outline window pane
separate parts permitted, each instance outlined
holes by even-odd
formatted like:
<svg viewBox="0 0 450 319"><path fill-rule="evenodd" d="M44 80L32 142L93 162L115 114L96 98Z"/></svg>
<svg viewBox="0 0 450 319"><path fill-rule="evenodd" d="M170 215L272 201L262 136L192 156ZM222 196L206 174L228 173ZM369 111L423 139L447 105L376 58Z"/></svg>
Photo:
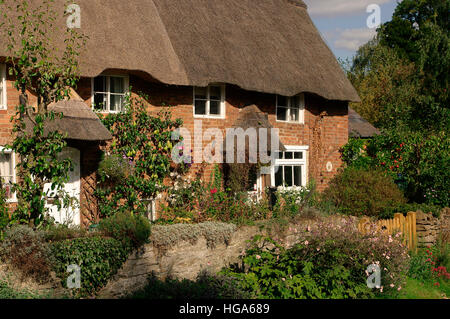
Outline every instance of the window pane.
<svg viewBox="0 0 450 319"><path fill-rule="evenodd" d="M121 95L110 95L110 111L120 111L122 110L123 102L124 97Z"/></svg>
<svg viewBox="0 0 450 319"><path fill-rule="evenodd" d="M293 167L291 166L284 166L284 182L287 187L292 187L293 185Z"/></svg>
<svg viewBox="0 0 450 319"><path fill-rule="evenodd" d="M285 152L285 159L289 159L292 160L293 158L293 152Z"/></svg>
<svg viewBox="0 0 450 319"><path fill-rule="evenodd" d="M285 153L278 151L276 151L275 154L275 159L281 159L283 158L283 154Z"/></svg>
<svg viewBox="0 0 450 319"><path fill-rule="evenodd" d="M294 166L294 185L297 186L302 186L301 173L302 167L300 166Z"/></svg>
<svg viewBox="0 0 450 319"><path fill-rule="evenodd" d="M206 115L206 101L204 100L196 100L195 103L195 114L198 115Z"/></svg>
<svg viewBox="0 0 450 319"><path fill-rule="evenodd" d="M294 152L294 159L303 159L303 152Z"/></svg>
<svg viewBox="0 0 450 319"><path fill-rule="evenodd" d="M290 117L289 121L291 121L298 122L299 120L299 113L301 111L297 108L291 108L290 111Z"/></svg>
<svg viewBox="0 0 450 319"><path fill-rule="evenodd" d="M110 80L110 92L113 93L125 93L124 80L124 78L120 77L111 77Z"/></svg>
<svg viewBox="0 0 450 319"><path fill-rule="evenodd" d="M300 106L300 96L295 96L291 98L291 105L289 105L293 108L299 108Z"/></svg>
<svg viewBox="0 0 450 319"><path fill-rule="evenodd" d="M210 101L210 114L213 115L220 115L221 113L220 108L221 102L219 101Z"/></svg>
<svg viewBox="0 0 450 319"><path fill-rule="evenodd" d="M94 92L106 92L106 77L102 76L101 76L94 78Z"/></svg>
<svg viewBox="0 0 450 319"><path fill-rule="evenodd" d="M282 106L286 107L288 106L287 103L287 97L283 96L278 96L277 102L277 106Z"/></svg>
<svg viewBox="0 0 450 319"><path fill-rule="evenodd" d="M107 110L106 107L107 95L102 93L96 93L94 96L94 109L97 110Z"/></svg>
<svg viewBox="0 0 450 319"><path fill-rule="evenodd" d="M221 99L221 87L215 86L211 86L210 89L210 99L212 100L216 100L220 101Z"/></svg>
<svg viewBox="0 0 450 319"><path fill-rule="evenodd" d="M277 110L277 120L280 121L286 121L287 119L287 108L278 107Z"/></svg>
<svg viewBox="0 0 450 319"><path fill-rule="evenodd" d="M278 166L275 166L275 185L276 187L281 186L283 186L283 175L282 177L283 172L283 168Z"/></svg>
<svg viewBox="0 0 450 319"><path fill-rule="evenodd" d="M206 100L207 98L207 88L201 87L196 87L195 90L195 99L202 99Z"/></svg>
<svg viewBox="0 0 450 319"><path fill-rule="evenodd" d="M4 189L6 193L6 198L10 199L12 196L11 188L11 184L13 181L14 169L12 163L12 156L13 155L5 153L7 154L0 153L0 173L2 185L0 186Z"/></svg>

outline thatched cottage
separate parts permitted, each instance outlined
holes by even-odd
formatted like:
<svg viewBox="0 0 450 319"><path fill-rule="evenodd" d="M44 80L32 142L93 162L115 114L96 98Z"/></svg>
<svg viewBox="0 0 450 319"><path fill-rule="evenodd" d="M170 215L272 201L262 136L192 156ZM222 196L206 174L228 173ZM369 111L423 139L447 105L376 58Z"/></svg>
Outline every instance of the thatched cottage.
<svg viewBox="0 0 450 319"><path fill-rule="evenodd" d="M264 178L266 186L303 186L313 178L322 190L341 165L339 150L348 140L348 101L359 101L359 97L315 27L302 0L143 0L121 1L77 0L81 16L81 31L90 38L80 57L82 78L76 91L80 100L58 106L64 108L66 118L73 120L70 155L81 167L72 176L74 192L80 196L82 212L96 209L92 191L95 186L95 167L99 157L99 145L110 138L90 112L94 105L102 105L101 112L121 112L123 98L131 85L133 95L140 90L149 95L148 112L156 112L164 105L173 106L172 116L183 119L185 128L193 130L194 120L202 120L203 129L214 128L226 129L236 126L252 113L259 113L266 127L278 128L282 155L275 165L281 169ZM0 145L4 145L11 140L11 126L9 119L18 103L18 94L5 70L8 66L0 65ZM7 179L14 179L14 154L1 155L1 176ZM0 63L6 54L6 49L0 43ZM78 212L76 223L84 222L85 216ZM57 4L62 11L64 1L57 0ZM86 130L95 125L92 133Z"/></svg>

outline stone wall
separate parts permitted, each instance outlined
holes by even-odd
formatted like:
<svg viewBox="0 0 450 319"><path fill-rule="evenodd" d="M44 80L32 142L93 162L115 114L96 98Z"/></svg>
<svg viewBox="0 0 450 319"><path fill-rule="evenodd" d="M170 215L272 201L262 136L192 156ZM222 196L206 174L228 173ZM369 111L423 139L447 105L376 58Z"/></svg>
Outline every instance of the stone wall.
<svg viewBox="0 0 450 319"><path fill-rule="evenodd" d="M448 234L450 231L450 208L446 208L442 210L440 218L436 218L431 214L426 214L420 211L416 215L416 226L418 242L418 247L425 247L429 246L434 245L439 238L440 234L441 236L448 241Z"/></svg>
<svg viewBox="0 0 450 319"><path fill-rule="evenodd" d="M216 273L224 267L239 262L239 256L244 252L248 245L248 241L254 236L262 233L259 227L243 227L234 232L229 245L219 244L212 248L208 247L206 239L201 237L194 243L186 241L180 242L174 247L165 251L163 255L151 244L146 245L138 251L135 251L115 277L99 293L98 298L120 298L145 287L148 276L153 274L160 279L164 279L168 277L194 280L200 272L204 270ZM319 220L303 220L285 227L283 231L277 230L272 232L273 236L286 247L290 247L298 241L298 234L306 230L308 226L313 230Z"/></svg>

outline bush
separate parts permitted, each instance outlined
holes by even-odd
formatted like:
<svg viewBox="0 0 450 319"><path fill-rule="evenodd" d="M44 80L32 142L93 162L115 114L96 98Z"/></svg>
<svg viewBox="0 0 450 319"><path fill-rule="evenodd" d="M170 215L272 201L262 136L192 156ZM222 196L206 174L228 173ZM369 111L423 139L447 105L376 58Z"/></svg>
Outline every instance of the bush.
<svg viewBox="0 0 450 319"><path fill-rule="evenodd" d="M328 187L323 194L323 201L331 201L339 212L346 215L380 217L386 209L406 203L406 200L400 190L390 178L386 176L381 172L376 170L368 170L352 168L346 168L337 174L331 181Z"/></svg>
<svg viewBox="0 0 450 319"><path fill-rule="evenodd" d="M254 297L271 299L312 298L370 298L381 292L397 291L404 283L408 266L407 248L403 246L398 238L373 232L368 235L360 234L353 222L350 220L343 225L328 223L320 223L316 229L301 235L301 242L290 249L286 249L272 239L256 237L253 246L247 251L243 258L243 266L226 269L221 273L242 280L242 286L244 290L250 292ZM379 291L372 291L367 286L367 267L372 264L378 264L381 270L382 286Z"/></svg>
<svg viewBox="0 0 450 319"><path fill-rule="evenodd" d="M248 299L250 295L240 289L239 281L234 278L217 275L210 275L202 272L198 277L196 281L186 280L188 279L180 280L168 278L164 281L159 280L155 277L152 276L148 278L148 283L145 288L128 297L132 299L185 299L187 295L191 299Z"/></svg>
<svg viewBox="0 0 450 319"><path fill-rule="evenodd" d="M312 182L306 187L302 187L286 189L281 188L277 190L276 194L276 203L273 208L273 217L292 217L299 216L304 214L306 210L318 206L318 194L316 190L316 186L314 182Z"/></svg>
<svg viewBox="0 0 450 319"><path fill-rule="evenodd" d="M16 225L6 230L4 239L1 245L0 254L1 259L9 264L13 267L21 271L23 277L30 277L38 281L42 282L49 278L51 268L52 260L50 249L48 245L45 241L44 233L40 231L35 231L27 226L21 225Z"/></svg>
<svg viewBox="0 0 450 319"><path fill-rule="evenodd" d="M151 232L151 226L149 220L143 216L129 213L124 213L120 212L108 218L101 220L99 224L98 230L106 235L111 237L121 242L126 245L134 247L138 247L147 242Z"/></svg>
<svg viewBox="0 0 450 319"><path fill-rule="evenodd" d="M44 234L46 241L58 241L92 236L97 235L94 233L90 233L85 229L79 226L72 227L68 227L67 225L56 224L49 227L45 230Z"/></svg>
<svg viewBox="0 0 450 319"><path fill-rule="evenodd" d="M91 237L93 238L80 238L52 243L50 248L55 259L54 270L65 288L67 285L67 279L71 274L67 272L68 265L78 265L81 269L81 288L77 292L77 297L85 297L93 294L105 285L117 272L126 260L130 252L130 247L124 246L122 242L112 238Z"/></svg>
<svg viewBox="0 0 450 319"><path fill-rule="evenodd" d="M432 213L433 216L438 218L440 217L441 209L439 206L428 204L407 203L403 204L386 208L379 218L385 219L389 219L393 218L395 213L401 213L405 215L409 212L416 212L420 210L425 213Z"/></svg>

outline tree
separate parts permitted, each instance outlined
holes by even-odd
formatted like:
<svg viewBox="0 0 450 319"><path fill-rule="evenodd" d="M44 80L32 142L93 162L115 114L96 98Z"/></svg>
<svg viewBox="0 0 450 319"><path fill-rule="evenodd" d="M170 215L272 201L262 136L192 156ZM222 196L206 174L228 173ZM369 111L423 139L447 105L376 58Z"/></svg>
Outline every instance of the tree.
<svg viewBox="0 0 450 319"><path fill-rule="evenodd" d="M62 52L55 49L62 46L56 41L60 27L55 24L60 16L53 8L54 0L43 0L38 4L24 0L12 0L0 2L0 10L4 19L0 26L7 43L8 52L9 74L15 78L14 85L20 93L20 105L18 105L16 115L11 119L14 124L14 141L9 147L19 155L20 160L16 168L19 181L12 186L17 195L18 206L14 214L14 219L23 222L31 222L38 226L45 218L45 204L49 196L53 198L58 207L70 205L73 200L63 189L64 183L68 181L68 172L73 165L69 159L59 159L58 156L66 145L65 136L57 131L45 132L46 124L59 116L48 110L49 105L69 97L70 88L75 87L78 79L78 58L80 48L84 45L86 38L74 29L66 28L64 34L64 48ZM37 110L30 106L29 92L37 97ZM51 190L44 191L45 183L51 183ZM33 126L32 130L26 128L27 119Z"/></svg>

